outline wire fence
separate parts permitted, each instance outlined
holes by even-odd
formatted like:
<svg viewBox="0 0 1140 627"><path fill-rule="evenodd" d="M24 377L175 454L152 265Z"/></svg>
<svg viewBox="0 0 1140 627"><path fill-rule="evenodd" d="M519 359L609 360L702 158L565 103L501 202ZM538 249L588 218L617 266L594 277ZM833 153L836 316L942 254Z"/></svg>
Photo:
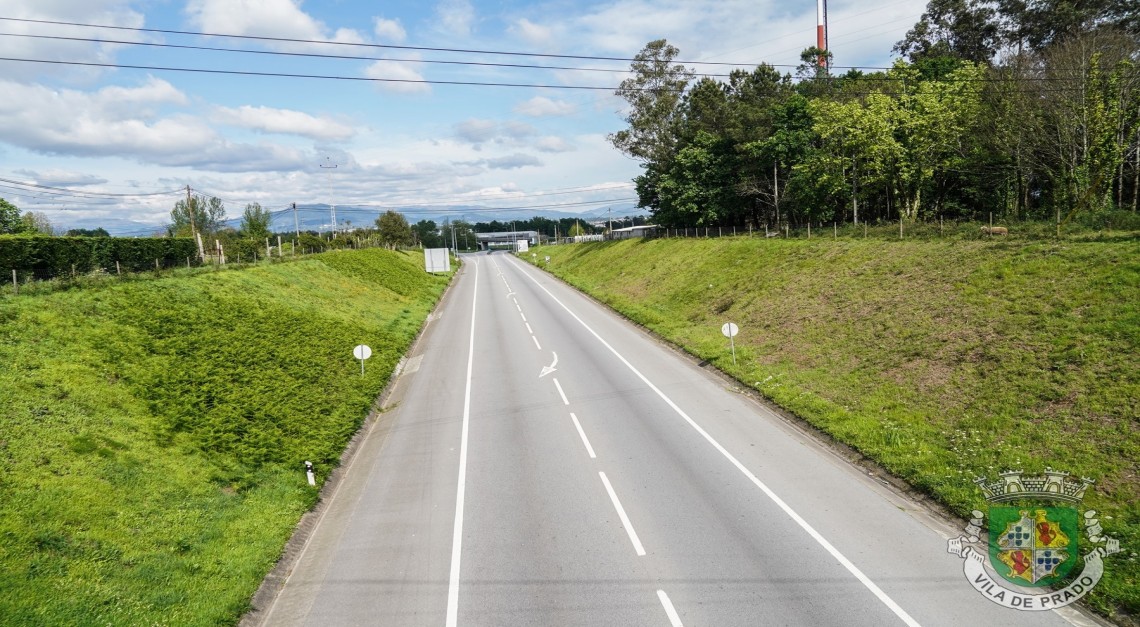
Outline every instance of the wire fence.
<svg viewBox="0 0 1140 627"><path fill-rule="evenodd" d="M1140 215L1129 212L1117 212L1112 218L1086 223L1061 224L1043 221L995 220L987 222L948 220L843 223L845 222L807 222L799 224L784 223L778 226L709 226L674 228L651 225L615 229L602 235L558 238L551 243L576 243L630 239L670 239L674 238L705 239L740 237L764 239L878 239L882 239L1021 240L1055 240L1059 238L1095 239L1140 237Z"/></svg>
<svg viewBox="0 0 1140 627"><path fill-rule="evenodd" d="M330 251L386 247L377 236L348 237L326 240L315 237L303 239L310 246L303 246L295 240L270 240L264 245L235 247L237 250L227 251L220 243L206 250L204 255L181 258L155 258L153 267L144 271L130 270L117 262L112 266L82 272L74 264L69 271L42 267L24 268L10 268L0 279L5 287L0 289L0 297L24 294L38 294L117 281L128 281L223 269L236 269L268 264L286 262Z"/></svg>

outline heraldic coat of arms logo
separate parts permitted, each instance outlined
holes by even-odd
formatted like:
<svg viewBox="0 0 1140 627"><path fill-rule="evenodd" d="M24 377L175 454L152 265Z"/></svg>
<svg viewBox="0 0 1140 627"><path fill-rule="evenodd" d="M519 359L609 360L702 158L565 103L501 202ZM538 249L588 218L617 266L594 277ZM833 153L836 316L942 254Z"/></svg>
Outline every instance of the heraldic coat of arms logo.
<svg viewBox="0 0 1140 627"><path fill-rule="evenodd" d="M1104 572L1103 557L1120 552L1119 542L1104 535L1095 511L1078 512L1078 507L1088 487L1094 483L1091 479L1070 480L1068 473L1048 469L1042 476L1025 476L1019 471L1002 472L998 481L976 480L990 505L987 525L984 513L976 510L963 536L949 540L947 551L962 558L964 574L973 587L995 603L1015 609L1035 611L1056 609L1076 602L1097 584ZM983 527L988 533L984 550L981 546ZM1048 588L1038 594L1032 588ZM1067 581L1072 582L1061 588L1055 587Z"/></svg>

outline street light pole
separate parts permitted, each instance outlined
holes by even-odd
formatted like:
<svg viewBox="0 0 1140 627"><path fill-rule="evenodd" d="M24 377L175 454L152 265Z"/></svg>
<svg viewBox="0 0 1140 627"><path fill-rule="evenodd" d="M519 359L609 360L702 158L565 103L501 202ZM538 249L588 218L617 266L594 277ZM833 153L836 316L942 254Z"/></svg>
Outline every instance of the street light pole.
<svg viewBox="0 0 1140 627"><path fill-rule="evenodd" d="M333 188L331 174L332 176L332 170L337 168L338 164L333 164L331 165L319 165L323 169L329 170L330 174L329 183L329 199L331 215L331 219L333 236L335 237L337 226L336 221L335 206L332 202ZM326 163L331 163L331 158L326 156Z"/></svg>

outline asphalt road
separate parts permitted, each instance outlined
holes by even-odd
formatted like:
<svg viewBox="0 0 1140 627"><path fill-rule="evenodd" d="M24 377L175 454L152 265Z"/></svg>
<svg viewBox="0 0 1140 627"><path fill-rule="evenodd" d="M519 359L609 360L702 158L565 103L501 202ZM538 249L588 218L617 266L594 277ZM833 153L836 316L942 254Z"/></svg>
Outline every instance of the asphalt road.
<svg viewBox="0 0 1140 627"><path fill-rule="evenodd" d="M958 531L864 474L754 401L570 288L504 253L470 255L396 384L388 426L368 434L274 602L258 613L263 625L719 625L1066 625L1080 615L1005 610L972 589L962 572L962 560L946 552L946 539Z"/></svg>

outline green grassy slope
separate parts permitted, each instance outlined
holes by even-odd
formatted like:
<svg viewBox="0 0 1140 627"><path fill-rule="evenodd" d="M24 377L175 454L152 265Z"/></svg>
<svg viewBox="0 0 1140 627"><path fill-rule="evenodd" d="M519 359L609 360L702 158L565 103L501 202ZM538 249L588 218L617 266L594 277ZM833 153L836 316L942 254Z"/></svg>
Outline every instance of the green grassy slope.
<svg viewBox="0 0 1140 627"><path fill-rule="evenodd" d="M211 625L236 623L265 573L273 566L300 515L315 502L316 492L305 483L302 462L310 459L326 477L448 281L423 273L420 255L368 250L325 254L304 260L236 271L198 272L180 277L129 282L35 296L0 299L0 624L23 625ZM374 350L363 378L350 350L361 342Z"/></svg>
<svg viewBox="0 0 1140 627"><path fill-rule="evenodd" d="M1106 579L1096 588L1092 601L1101 611L1140 615L1140 322L1140 243L1136 241L1040 243L971 241L779 240L732 239L631 241L542 248L538 255L551 257L549 270L735 377L964 515L984 502L971 479L1014 468L1038 473L1048 466L1098 480L1085 505L1097 508L1109 533L1120 540L1126 551L1108 559ZM741 326L736 341L738 365L734 367L720 326L729 320Z"/></svg>

